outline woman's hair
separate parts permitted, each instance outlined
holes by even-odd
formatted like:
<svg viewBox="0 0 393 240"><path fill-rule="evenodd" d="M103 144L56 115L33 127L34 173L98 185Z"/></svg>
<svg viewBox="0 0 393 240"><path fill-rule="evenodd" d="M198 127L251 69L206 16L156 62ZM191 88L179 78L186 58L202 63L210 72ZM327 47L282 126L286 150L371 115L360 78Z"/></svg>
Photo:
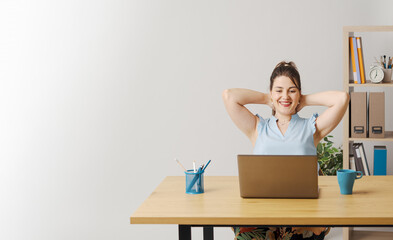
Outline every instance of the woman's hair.
<svg viewBox="0 0 393 240"><path fill-rule="evenodd" d="M270 91L272 91L273 85L276 78L281 76L285 76L289 78L295 85L298 90L301 91L301 86L300 75L294 62L290 61L290 62L281 61L281 62L277 64L272 73L270 79ZM273 108L272 113L273 117L275 115L275 111Z"/></svg>
<svg viewBox="0 0 393 240"><path fill-rule="evenodd" d="M291 80L295 85L299 91L301 91L301 87L300 76L296 66L294 62L290 61L290 62L281 61L281 62L277 64L272 73L270 79L270 91L272 90L274 82L276 78L281 76L285 76L291 79Z"/></svg>

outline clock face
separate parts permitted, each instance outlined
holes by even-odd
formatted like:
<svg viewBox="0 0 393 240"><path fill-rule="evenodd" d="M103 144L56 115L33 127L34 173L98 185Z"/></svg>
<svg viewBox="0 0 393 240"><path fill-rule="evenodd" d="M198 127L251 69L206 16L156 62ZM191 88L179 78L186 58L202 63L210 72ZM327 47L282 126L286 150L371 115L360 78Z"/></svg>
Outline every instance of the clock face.
<svg viewBox="0 0 393 240"><path fill-rule="evenodd" d="M381 68L375 67L371 69L369 75L371 81L375 83L378 83L382 81L384 76L384 74Z"/></svg>

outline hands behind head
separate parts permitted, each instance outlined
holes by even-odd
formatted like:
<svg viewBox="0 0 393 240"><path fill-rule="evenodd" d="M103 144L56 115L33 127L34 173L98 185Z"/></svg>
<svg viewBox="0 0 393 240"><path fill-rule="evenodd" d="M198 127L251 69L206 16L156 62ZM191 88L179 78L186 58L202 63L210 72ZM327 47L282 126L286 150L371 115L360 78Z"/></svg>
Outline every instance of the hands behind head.
<svg viewBox="0 0 393 240"><path fill-rule="evenodd" d="M302 108L306 106L305 104L305 100L304 95L300 95L299 103L297 107L296 108L296 113L300 111Z"/></svg>

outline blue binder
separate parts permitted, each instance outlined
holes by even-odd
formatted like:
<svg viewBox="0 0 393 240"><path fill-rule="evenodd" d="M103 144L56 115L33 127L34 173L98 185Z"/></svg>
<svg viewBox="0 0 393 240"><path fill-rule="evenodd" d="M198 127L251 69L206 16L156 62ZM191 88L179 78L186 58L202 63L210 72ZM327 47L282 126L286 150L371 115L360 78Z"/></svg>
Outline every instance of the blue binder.
<svg viewBox="0 0 393 240"><path fill-rule="evenodd" d="M387 170L387 153L386 146L374 146L374 175L386 175Z"/></svg>

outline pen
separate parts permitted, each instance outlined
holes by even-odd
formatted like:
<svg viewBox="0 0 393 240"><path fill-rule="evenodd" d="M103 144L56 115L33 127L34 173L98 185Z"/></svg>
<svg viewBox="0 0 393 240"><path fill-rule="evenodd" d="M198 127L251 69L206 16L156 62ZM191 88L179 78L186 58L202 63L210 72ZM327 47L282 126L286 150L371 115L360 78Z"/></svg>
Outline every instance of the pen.
<svg viewBox="0 0 393 240"><path fill-rule="evenodd" d="M198 168L197 175L195 177L196 179L195 181L196 183L200 177L201 172L202 174L202 167L203 169L202 165ZM196 191L199 192L199 185L197 182L196 186Z"/></svg>
<svg viewBox="0 0 393 240"><path fill-rule="evenodd" d="M175 158L175 160L182 169L186 172L187 172L187 171L183 165L181 164L179 160Z"/></svg>
<svg viewBox="0 0 393 240"><path fill-rule="evenodd" d="M206 169L209 164L210 164L211 160L209 160L206 165L202 170L203 171Z"/></svg>
<svg viewBox="0 0 393 240"><path fill-rule="evenodd" d="M196 169L195 161L193 161L193 170L195 174L197 172Z"/></svg>
<svg viewBox="0 0 393 240"><path fill-rule="evenodd" d="M384 67L386 70L386 55L383 56L384 59L383 64L384 62Z"/></svg>

